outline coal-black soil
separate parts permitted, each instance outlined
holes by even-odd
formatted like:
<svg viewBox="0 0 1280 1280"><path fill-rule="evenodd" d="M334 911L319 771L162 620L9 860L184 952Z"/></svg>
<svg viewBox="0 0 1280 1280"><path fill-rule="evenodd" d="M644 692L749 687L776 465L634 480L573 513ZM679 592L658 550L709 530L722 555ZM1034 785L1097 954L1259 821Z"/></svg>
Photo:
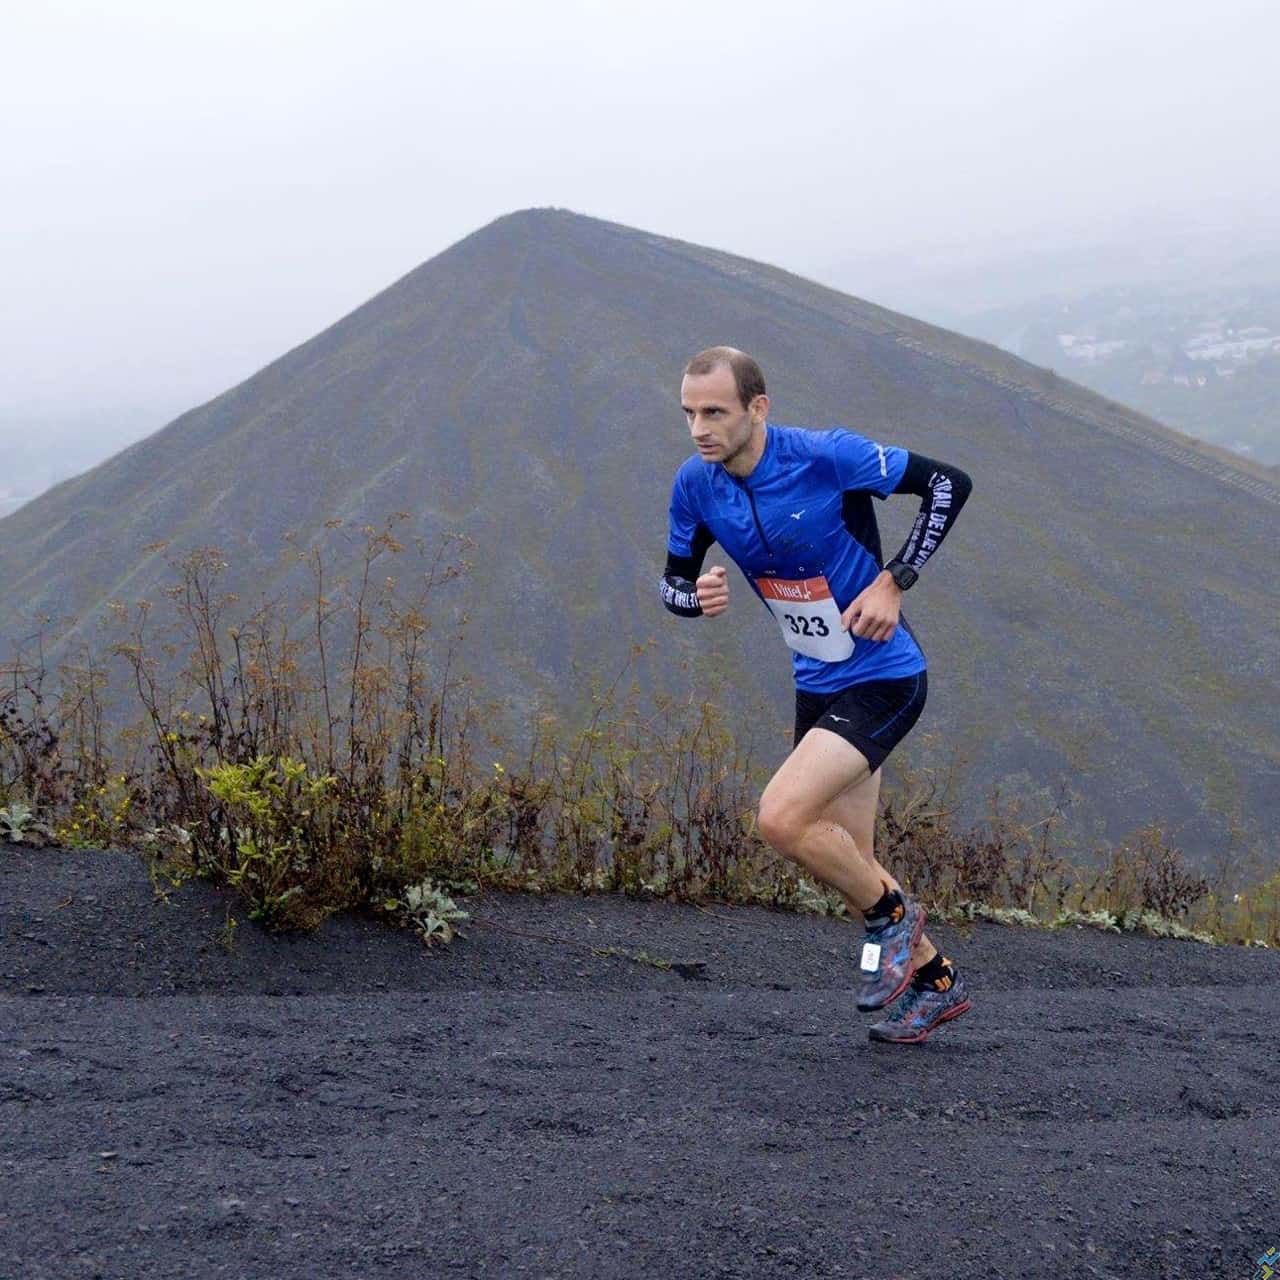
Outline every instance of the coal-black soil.
<svg viewBox="0 0 1280 1280"><path fill-rule="evenodd" d="M127 854L0 848L0 1276L17 1278L554 1276L559 1277L1250 1277L1256 1257L1280 1241L1280 953L1121 937L1083 928L1051 933L986 926L930 931L966 974L975 1007L919 1047L873 1044L851 997L860 938L847 922L752 909L487 894L464 903L476 917L452 947L432 949L371 919L331 920L312 937L273 938L242 922L227 950L225 920L240 904L200 883L157 903L141 863Z"/></svg>

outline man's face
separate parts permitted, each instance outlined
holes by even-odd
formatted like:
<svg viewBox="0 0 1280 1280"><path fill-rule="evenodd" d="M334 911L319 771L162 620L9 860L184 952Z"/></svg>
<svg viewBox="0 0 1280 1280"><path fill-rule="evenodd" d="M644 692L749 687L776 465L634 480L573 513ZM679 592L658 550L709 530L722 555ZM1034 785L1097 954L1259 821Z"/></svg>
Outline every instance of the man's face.
<svg viewBox="0 0 1280 1280"><path fill-rule="evenodd" d="M748 444L756 426L764 422L768 405L767 396L757 396L746 409L741 404L732 370L725 364L707 374L686 376L681 383L681 401L693 441L703 461L728 463Z"/></svg>

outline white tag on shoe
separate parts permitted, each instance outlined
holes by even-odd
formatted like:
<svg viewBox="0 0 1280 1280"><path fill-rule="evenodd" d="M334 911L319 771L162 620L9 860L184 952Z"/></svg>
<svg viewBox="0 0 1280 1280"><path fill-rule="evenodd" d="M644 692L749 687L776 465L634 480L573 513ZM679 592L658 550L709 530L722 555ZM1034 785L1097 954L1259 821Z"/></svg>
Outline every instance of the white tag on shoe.
<svg viewBox="0 0 1280 1280"><path fill-rule="evenodd" d="M877 972L880 964L881 944L866 942L863 949L860 968L866 972Z"/></svg>

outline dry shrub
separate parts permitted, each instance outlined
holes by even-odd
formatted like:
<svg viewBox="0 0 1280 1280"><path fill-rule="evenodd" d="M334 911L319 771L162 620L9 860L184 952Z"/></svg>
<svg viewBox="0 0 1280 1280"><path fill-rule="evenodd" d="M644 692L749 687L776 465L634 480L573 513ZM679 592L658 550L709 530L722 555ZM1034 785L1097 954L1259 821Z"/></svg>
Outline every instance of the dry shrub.
<svg viewBox="0 0 1280 1280"><path fill-rule="evenodd" d="M1207 879L1190 870L1181 851L1170 842L1166 831L1158 824L1151 824L1140 829L1133 837L1111 850L1105 866L1092 886L1091 897L1095 903L1117 915L1129 910L1150 911L1166 919L1185 918L1193 907L1210 892Z"/></svg>
<svg viewBox="0 0 1280 1280"><path fill-rule="evenodd" d="M107 730L107 667L85 648L47 683L41 629L0 675L0 803L29 802L65 842L145 846L173 880L196 873L235 887L264 925L308 928L333 911L361 907L403 916L441 898L432 885L463 892L481 885L709 898L840 911L843 904L766 847L754 827L755 807L766 776L750 747L730 730L720 690L682 698L641 695L630 664L646 651L640 645L610 682L593 687L576 723L549 713L535 715L520 753L479 749L481 714L471 682L453 669L459 635L440 635L436 589L467 571L465 541L453 537L417 551L430 567L407 598L390 570L403 551L396 516L383 529L328 523L323 544L289 546L293 564L310 575L306 606L275 599L247 608L221 586L227 565L221 551L205 547L175 562L163 621L149 602L112 608L117 637L111 647L140 716L113 737ZM956 819L954 762L945 770L900 769L901 781L884 792L876 854L916 894L945 916L983 905L1053 920L1064 910L1212 919L1219 935L1278 938L1280 875L1231 898L1223 882L1211 893L1155 824L1105 854L1101 870L1089 873L1072 862L1062 831L1066 793L1039 809L994 790L984 820L966 827ZM754 709L735 706L734 723L752 723ZM426 937L449 932L435 917Z"/></svg>

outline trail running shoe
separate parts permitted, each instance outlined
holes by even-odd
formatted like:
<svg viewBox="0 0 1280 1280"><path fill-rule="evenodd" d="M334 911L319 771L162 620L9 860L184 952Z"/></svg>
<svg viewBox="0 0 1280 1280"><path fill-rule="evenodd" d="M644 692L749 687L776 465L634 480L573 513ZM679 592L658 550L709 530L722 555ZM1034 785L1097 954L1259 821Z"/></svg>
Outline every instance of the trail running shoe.
<svg viewBox="0 0 1280 1280"><path fill-rule="evenodd" d="M911 951L923 934L926 917L924 909L908 898L902 917L874 928L868 926L861 961L861 987L857 1002L859 1011L874 1011L885 1007L905 991L914 973Z"/></svg>
<svg viewBox="0 0 1280 1280"><path fill-rule="evenodd" d="M962 975L957 971L954 982L947 991L942 991L932 988L920 988L912 984L894 1007L887 1018L869 1027L869 1036L873 1040L895 1043L918 1043L924 1041L932 1030L969 1010L971 1005Z"/></svg>

